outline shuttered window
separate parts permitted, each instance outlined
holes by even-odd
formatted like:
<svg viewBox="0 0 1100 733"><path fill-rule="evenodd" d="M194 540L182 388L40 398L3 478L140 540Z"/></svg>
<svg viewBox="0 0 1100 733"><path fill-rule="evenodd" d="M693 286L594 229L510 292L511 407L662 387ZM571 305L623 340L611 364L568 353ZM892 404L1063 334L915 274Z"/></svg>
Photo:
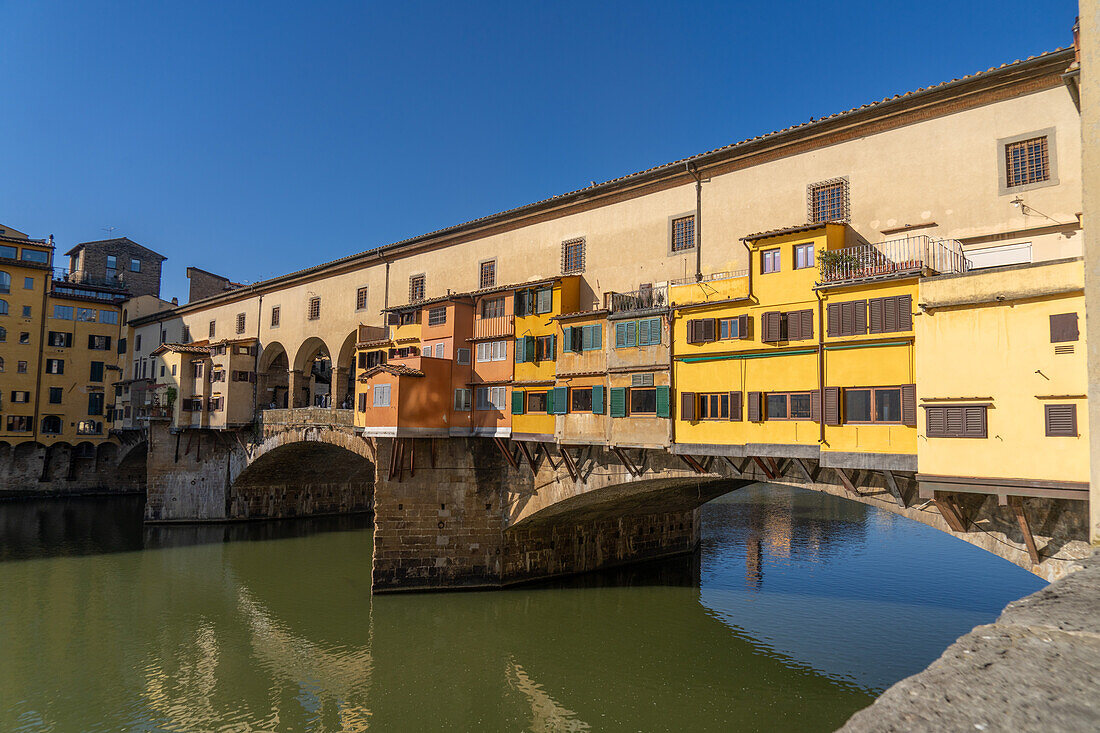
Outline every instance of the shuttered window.
<svg viewBox="0 0 1100 733"><path fill-rule="evenodd" d="M755 422L759 422L763 420L762 400L763 394L760 392L747 392L747 415L748 421Z"/></svg>
<svg viewBox="0 0 1100 733"><path fill-rule="evenodd" d="M516 415L524 413L525 393L519 390L514 390L512 394L512 414ZM481 401L482 403L480 391L485 388L479 388L479 409L489 409L481 405Z"/></svg>
<svg viewBox="0 0 1100 733"><path fill-rule="evenodd" d="M825 387L823 391L822 404L823 420L826 425L836 426L840 424L840 387Z"/></svg>
<svg viewBox="0 0 1100 733"><path fill-rule="evenodd" d="M1047 404L1045 408L1045 433L1047 437L1077 437L1077 417L1075 404Z"/></svg>
<svg viewBox="0 0 1100 733"><path fill-rule="evenodd" d="M548 413L548 392L541 391L533 392L526 392L526 413Z"/></svg>
<svg viewBox="0 0 1100 733"><path fill-rule="evenodd" d="M604 385L596 385L592 387L592 403L591 410L593 414L604 414Z"/></svg>
<svg viewBox="0 0 1100 733"><path fill-rule="evenodd" d="M776 310L771 312L766 312L761 315L761 326L762 334L761 339L765 342L777 342L782 340L782 314Z"/></svg>
<svg viewBox="0 0 1100 733"><path fill-rule="evenodd" d="M698 397L699 415L699 420L728 420L729 416L729 393L716 393L712 394L701 394Z"/></svg>
<svg viewBox="0 0 1100 733"><path fill-rule="evenodd" d="M636 322L630 321L628 322L620 322L615 325L615 348L633 347L637 345L637 333Z"/></svg>
<svg viewBox="0 0 1100 733"><path fill-rule="evenodd" d="M570 412L593 412L593 387L575 387L569 389L569 408Z"/></svg>
<svg viewBox="0 0 1100 733"><path fill-rule="evenodd" d="M733 421L742 421L742 393L738 391L729 393L729 419Z"/></svg>
<svg viewBox="0 0 1100 733"><path fill-rule="evenodd" d="M869 319L869 333L886 333L912 330L912 295L905 295L871 299L868 301Z"/></svg>
<svg viewBox="0 0 1100 733"><path fill-rule="evenodd" d="M706 318L704 319L693 319L688 321L687 328L687 339L689 343L705 343L715 341L717 337L716 319L712 318Z"/></svg>
<svg viewBox="0 0 1100 733"><path fill-rule="evenodd" d="M626 388L620 387L614 387L610 389L610 413L611 417L626 417Z"/></svg>
<svg viewBox="0 0 1100 733"><path fill-rule="evenodd" d="M694 421L696 418L696 394L693 392L681 392L680 419L687 421Z"/></svg>
<svg viewBox="0 0 1100 733"><path fill-rule="evenodd" d="M1049 316L1050 326L1050 343L1071 342L1079 340L1078 317L1078 313L1067 313L1065 314L1053 314Z"/></svg>
<svg viewBox="0 0 1100 733"><path fill-rule="evenodd" d="M987 438L987 406L981 405L954 405L952 406L926 406L926 436L930 438Z"/></svg>
<svg viewBox="0 0 1100 733"><path fill-rule="evenodd" d="M718 329L717 338L722 340L731 339L745 339L751 336L749 324L751 316L745 315L735 317L720 319L718 322Z"/></svg>
<svg viewBox="0 0 1100 733"><path fill-rule="evenodd" d="M832 337L859 335L867 333L867 300L862 300L837 303L830 303L827 307L826 315L827 319L827 336Z"/></svg>
<svg viewBox="0 0 1100 733"><path fill-rule="evenodd" d="M782 313L782 321L786 323L786 340L792 341L812 339L814 337L813 320L814 313L812 309L806 309L797 311Z"/></svg>

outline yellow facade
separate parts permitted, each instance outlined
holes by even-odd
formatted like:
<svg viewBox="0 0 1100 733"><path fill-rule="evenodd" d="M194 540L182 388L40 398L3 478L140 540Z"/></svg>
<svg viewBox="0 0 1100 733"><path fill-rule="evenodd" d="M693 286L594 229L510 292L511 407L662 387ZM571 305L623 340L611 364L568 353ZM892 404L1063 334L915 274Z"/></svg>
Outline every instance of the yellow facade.
<svg viewBox="0 0 1100 733"><path fill-rule="evenodd" d="M561 331L555 316L578 311L580 277L567 276L518 288L514 297L528 304L514 320L516 358L514 367L511 412L512 410L512 435L537 435L552 438L555 432L555 414L538 404L539 396L545 394L548 402L556 378L557 358L561 351ZM550 292L548 306L540 300L546 291ZM535 411L531 410L531 393L535 393Z"/></svg>
<svg viewBox="0 0 1100 733"><path fill-rule="evenodd" d="M995 478L1020 481L1087 483L1089 479L1086 354L1084 332L1083 262L1078 259L979 272L964 276L927 279L921 283L920 300L927 310L917 321L918 350L916 364L920 413L937 406L971 405L986 411L986 437L930 437L926 414L920 414L919 473L939 476ZM1047 406L1063 406L1075 414L1076 428L1068 435L1046 435ZM1052 317L1067 316L1076 328L1060 340L1053 341Z"/></svg>
<svg viewBox="0 0 1100 733"><path fill-rule="evenodd" d="M37 416L38 376L42 368L39 357L43 337L42 326L51 271L49 264L53 247L44 241L3 236L0 241L0 357L3 361L0 365L0 439L11 441L38 439L40 431L40 421ZM43 262L31 261L28 257L47 260Z"/></svg>

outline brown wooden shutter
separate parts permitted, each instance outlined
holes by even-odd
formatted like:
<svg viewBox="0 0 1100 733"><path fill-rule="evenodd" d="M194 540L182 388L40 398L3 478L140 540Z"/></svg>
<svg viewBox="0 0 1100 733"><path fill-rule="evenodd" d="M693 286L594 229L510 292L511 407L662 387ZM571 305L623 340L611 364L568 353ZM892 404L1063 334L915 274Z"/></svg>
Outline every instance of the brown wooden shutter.
<svg viewBox="0 0 1100 733"><path fill-rule="evenodd" d="M811 308L810 310L804 310L800 312L801 320L801 326L800 331L802 339L810 339L814 338L814 312Z"/></svg>
<svg viewBox="0 0 1100 733"><path fill-rule="evenodd" d="M881 298L873 298L868 301L869 311L869 333L882 333L884 329L884 317L883 312L885 299Z"/></svg>
<svg viewBox="0 0 1100 733"><path fill-rule="evenodd" d="M942 407L926 407L926 437L946 437L946 408Z"/></svg>
<svg viewBox="0 0 1100 733"><path fill-rule="evenodd" d="M1051 343L1075 341L1079 340L1078 319L1078 313L1067 313L1065 314L1054 314L1049 316L1050 326L1050 339Z"/></svg>
<svg viewBox="0 0 1100 733"><path fill-rule="evenodd" d="M986 406L968 406L961 408L964 412L964 426L963 433L965 437L976 438L983 438L987 437L987 428L986 424L987 410Z"/></svg>
<svg viewBox="0 0 1100 733"><path fill-rule="evenodd" d="M825 424L835 426L840 424L840 387L825 387L823 395L823 412Z"/></svg>
<svg viewBox="0 0 1100 733"><path fill-rule="evenodd" d="M811 398L811 420L815 422L820 422L821 418L821 394L819 390L814 390L810 392Z"/></svg>
<svg viewBox="0 0 1100 733"><path fill-rule="evenodd" d="M681 397L680 418L683 420L694 421L696 418L696 394L693 392L682 392Z"/></svg>
<svg viewBox="0 0 1100 733"><path fill-rule="evenodd" d="M790 341L802 340L801 329L801 320L798 312L788 312L786 313L781 313L780 318L781 324L784 319L787 323L787 340Z"/></svg>
<svg viewBox="0 0 1100 733"><path fill-rule="evenodd" d="M742 421L742 393L739 391L731 391L729 394L729 419L732 421Z"/></svg>
<svg viewBox="0 0 1100 733"><path fill-rule="evenodd" d="M842 304L836 303L832 303L827 305L827 335L830 337L836 337L842 335Z"/></svg>
<svg viewBox="0 0 1100 733"><path fill-rule="evenodd" d="M699 343L699 320L693 319L688 321L688 343L693 343L691 344Z"/></svg>
<svg viewBox="0 0 1100 733"><path fill-rule="evenodd" d="M915 385L902 385L901 390L901 409L902 423L907 426L916 426L917 421L916 406Z"/></svg>
<svg viewBox="0 0 1100 733"><path fill-rule="evenodd" d="M1049 437L1077 437L1077 431L1076 404L1050 404L1045 406L1045 434Z"/></svg>
<svg viewBox="0 0 1100 733"><path fill-rule="evenodd" d="M853 335L861 335L867 333L867 300L853 301L852 305L854 312L854 326Z"/></svg>
<svg viewBox="0 0 1100 733"><path fill-rule="evenodd" d="M702 335L701 340L707 342L711 342L716 340L715 318L701 319L702 331Z"/></svg>
<svg viewBox="0 0 1100 733"><path fill-rule="evenodd" d="M896 297L882 298L883 306L883 332L896 332L898 329L898 313L899 299Z"/></svg>
<svg viewBox="0 0 1100 733"><path fill-rule="evenodd" d="M839 304L841 314L839 336L849 336L855 334L855 311L853 302L847 302Z"/></svg>
<svg viewBox="0 0 1100 733"><path fill-rule="evenodd" d="M900 331L909 331L913 329L912 312L912 296L908 294L897 297L898 305L898 318L897 329Z"/></svg>
<svg viewBox="0 0 1100 733"><path fill-rule="evenodd" d="M766 342L774 342L779 341L780 333L780 313L773 311L763 313L761 317L762 321L762 329L763 331L762 340Z"/></svg>
<svg viewBox="0 0 1100 733"><path fill-rule="evenodd" d="M750 339L752 336L751 330L752 318L748 315L737 316L739 339Z"/></svg>
<svg viewBox="0 0 1100 733"><path fill-rule="evenodd" d="M747 420L753 422L760 422L762 419L762 411L761 406L762 396L762 392L750 392L747 393Z"/></svg>

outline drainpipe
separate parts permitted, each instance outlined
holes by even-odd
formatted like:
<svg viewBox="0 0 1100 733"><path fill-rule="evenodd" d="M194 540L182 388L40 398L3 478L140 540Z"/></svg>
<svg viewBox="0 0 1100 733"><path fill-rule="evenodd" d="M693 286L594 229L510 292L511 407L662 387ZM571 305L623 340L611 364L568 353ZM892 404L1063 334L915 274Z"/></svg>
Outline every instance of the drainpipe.
<svg viewBox="0 0 1100 733"><path fill-rule="evenodd" d="M389 285L390 261L384 259L385 267L385 275L384 298L384 310L388 307Z"/></svg>
<svg viewBox="0 0 1100 733"><path fill-rule="evenodd" d="M752 252L748 241L742 238L742 242L746 249L747 255L748 288L748 296L751 302L753 296L753 273Z"/></svg>
<svg viewBox="0 0 1100 733"><path fill-rule="evenodd" d="M678 395L675 389L674 364L674 348L675 340L673 336L675 309L670 302L668 315L669 333L669 413L670 417L669 432L670 449L675 443L675 422L678 417L679 404L677 401Z"/></svg>
<svg viewBox="0 0 1100 733"><path fill-rule="evenodd" d="M820 413L819 434L819 443L826 444L825 424L824 359L824 343L825 327L823 298L820 290L814 290L818 301L818 373L818 388Z"/></svg>
<svg viewBox="0 0 1100 733"><path fill-rule="evenodd" d="M697 282L702 282L701 263L701 194L702 180L694 163L690 162L685 164L687 170L694 178L696 182L695 188L696 194L695 233L696 268L695 277Z"/></svg>

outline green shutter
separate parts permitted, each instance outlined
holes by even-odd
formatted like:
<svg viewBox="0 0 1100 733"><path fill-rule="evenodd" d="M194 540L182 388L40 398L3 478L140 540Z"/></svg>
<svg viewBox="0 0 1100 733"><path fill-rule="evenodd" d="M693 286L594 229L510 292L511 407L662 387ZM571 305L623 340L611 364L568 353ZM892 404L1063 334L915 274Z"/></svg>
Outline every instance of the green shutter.
<svg viewBox="0 0 1100 733"><path fill-rule="evenodd" d="M610 388L610 413L611 417L626 417L626 389L621 387Z"/></svg>
<svg viewBox="0 0 1100 733"><path fill-rule="evenodd" d="M515 350L515 359L516 363L523 363L525 360L525 341L526 337L521 337L516 339Z"/></svg>
<svg viewBox="0 0 1100 733"><path fill-rule="evenodd" d="M565 327L563 330L563 352L573 351L573 333L574 329L570 327Z"/></svg>
<svg viewBox="0 0 1100 733"><path fill-rule="evenodd" d="M656 389L656 406L657 416L666 418L670 416L670 388L667 386L658 386Z"/></svg>
<svg viewBox="0 0 1100 733"><path fill-rule="evenodd" d="M564 414L568 412L568 392L566 387L555 387L550 392L548 396L552 396L553 414Z"/></svg>
<svg viewBox="0 0 1100 733"><path fill-rule="evenodd" d="M595 385L592 389L592 413L602 415L604 412L604 385Z"/></svg>
<svg viewBox="0 0 1100 733"><path fill-rule="evenodd" d="M602 349L602 324L596 324L591 327L593 330L592 349L595 350Z"/></svg>
<svg viewBox="0 0 1100 733"><path fill-rule="evenodd" d="M536 345L537 345L535 337L531 336L524 336L524 343L525 361L530 362L534 362L536 359Z"/></svg>
<svg viewBox="0 0 1100 733"><path fill-rule="evenodd" d="M512 395L512 414L516 415L524 413L524 402L525 392L518 390L513 390Z"/></svg>
<svg viewBox="0 0 1100 733"><path fill-rule="evenodd" d="M625 323L615 324L614 348L620 348L625 346Z"/></svg>

